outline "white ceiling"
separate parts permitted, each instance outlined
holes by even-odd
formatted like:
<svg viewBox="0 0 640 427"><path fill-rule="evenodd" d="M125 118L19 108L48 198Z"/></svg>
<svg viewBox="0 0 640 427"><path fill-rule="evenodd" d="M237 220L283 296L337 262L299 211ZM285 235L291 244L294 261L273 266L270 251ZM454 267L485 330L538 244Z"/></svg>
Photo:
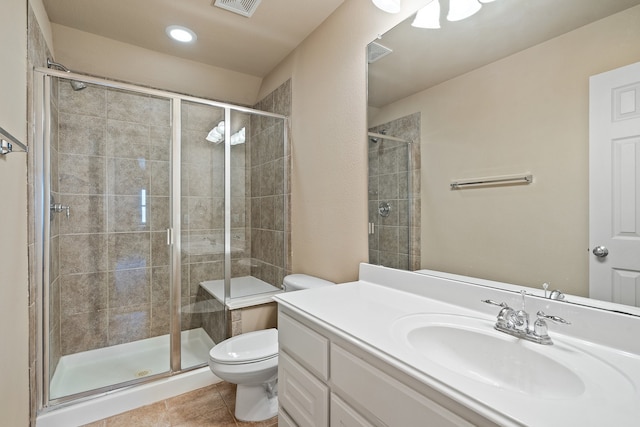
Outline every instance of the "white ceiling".
<svg viewBox="0 0 640 427"><path fill-rule="evenodd" d="M293 50L336 9L342 4L344 0L263 0L251 18L212 6L213 0L42 0L51 22L163 53L263 78ZM182 44L167 38L165 28L170 25L181 25L189 28L197 34L197 42L190 44Z"/></svg>
<svg viewBox="0 0 640 427"><path fill-rule="evenodd" d="M463 21L451 22L441 19L442 28L437 30L411 28L412 17L387 32L377 42L392 49L392 53L369 65L369 106L381 107L419 91L424 90L445 81L558 36L605 17L639 4L640 0L497 0L484 5L477 14ZM447 0L441 0L442 14L446 13Z"/></svg>

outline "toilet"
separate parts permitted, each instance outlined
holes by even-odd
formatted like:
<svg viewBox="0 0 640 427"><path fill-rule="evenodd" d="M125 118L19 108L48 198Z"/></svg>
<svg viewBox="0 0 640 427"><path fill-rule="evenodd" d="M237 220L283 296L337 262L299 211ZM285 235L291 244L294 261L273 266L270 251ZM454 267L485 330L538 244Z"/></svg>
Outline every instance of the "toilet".
<svg viewBox="0 0 640 427"><path fill-rule="evenodd" d="M209 354L209 366L213 373L221 379L231 383L237 384L235 409L235 417L242 421L262 421L276 416L278 411L277 390L278 346L278 329L268 329L238 335L223 341L212 348ZM304 274L293 274L285 277L283 281L283 292L295 291L334 285L335 283Z"/></svg>

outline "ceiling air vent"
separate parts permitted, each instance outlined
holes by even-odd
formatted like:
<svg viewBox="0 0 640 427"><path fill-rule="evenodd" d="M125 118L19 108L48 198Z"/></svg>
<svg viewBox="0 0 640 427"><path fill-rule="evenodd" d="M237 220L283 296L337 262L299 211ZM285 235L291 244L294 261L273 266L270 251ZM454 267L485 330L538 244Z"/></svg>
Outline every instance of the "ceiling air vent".
<svg viewBox="0 0 640 427"><path fill-rule="evenodd" d="M221 8L238 14L247 17L251 17L257 8L261 1L262 0L214 0L213 6Z"/></svg>
<svg viewBox="0 0 640 427"><path fill-rule="evenodd" d="M367 57L368 63L372 63L391 53L392 53L392 49L386 47L376 42L372 42L368 44Z"/></svg>

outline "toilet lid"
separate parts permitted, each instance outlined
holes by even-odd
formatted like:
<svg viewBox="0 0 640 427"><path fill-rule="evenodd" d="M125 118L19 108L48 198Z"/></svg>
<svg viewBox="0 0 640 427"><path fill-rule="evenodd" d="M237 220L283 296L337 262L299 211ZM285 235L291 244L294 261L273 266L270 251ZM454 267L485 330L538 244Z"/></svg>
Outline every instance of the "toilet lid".
<svg viewBox="0 0 640 427"><path fill-rule="evenodd" d="M215 362L227 364L242 364L264 360L278 356L278 333L277 329L268 329L253 332L245 333L228 339L214 346L210 352L210 359Z"/></svg>

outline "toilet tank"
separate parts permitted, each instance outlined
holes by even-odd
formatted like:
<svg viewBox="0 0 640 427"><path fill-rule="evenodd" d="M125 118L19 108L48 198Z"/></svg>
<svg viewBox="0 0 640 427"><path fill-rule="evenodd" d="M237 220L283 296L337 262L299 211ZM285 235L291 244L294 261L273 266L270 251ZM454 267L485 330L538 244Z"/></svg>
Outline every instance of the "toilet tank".
<svg viewBox="0 0 640 427"><path fill-rule="evenodd" d="M332 285L336 283L305 274L293 274L291 275L287 275L283 280L283 289L285 292L301 290L327 286Z"/></svg>

